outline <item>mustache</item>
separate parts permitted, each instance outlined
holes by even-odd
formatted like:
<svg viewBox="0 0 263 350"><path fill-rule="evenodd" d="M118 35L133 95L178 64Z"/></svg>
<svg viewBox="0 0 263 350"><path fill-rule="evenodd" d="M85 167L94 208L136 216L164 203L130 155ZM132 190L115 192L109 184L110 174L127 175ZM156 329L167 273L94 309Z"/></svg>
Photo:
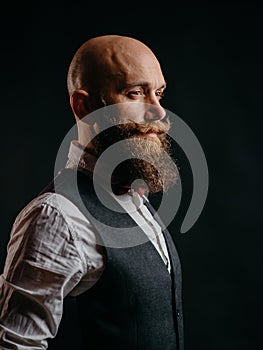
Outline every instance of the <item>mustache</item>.
<svg viewBox="0 0 263 350"><path fill-rule="evenodd" d="M128 138L131 137L141 135L145 135L150 133L154 133L158 135L166 134L169 130L171 126L170 120L168 118L164 121L156 121L149 123L139 123L132 121L128 121L124 124L118 124L117 127L120 133L126 137Z"/></svg>
<svg viewBox="0 0 263 350"><path fill-rule="evenodd" d="M169 140L167 136L167 133L170 128L170 122L168 118L161 122L160 120L149 123L140 123L128 120L124 122L126 123L120 122L104 130L98 134L93 138L92 142L94 146L96 155L100 155L106 149L116 142L125 140L126 139L132 139L136 137L142 137L150 133L156 133L157 136L162 145L166 148L169 146Z"/></svg>

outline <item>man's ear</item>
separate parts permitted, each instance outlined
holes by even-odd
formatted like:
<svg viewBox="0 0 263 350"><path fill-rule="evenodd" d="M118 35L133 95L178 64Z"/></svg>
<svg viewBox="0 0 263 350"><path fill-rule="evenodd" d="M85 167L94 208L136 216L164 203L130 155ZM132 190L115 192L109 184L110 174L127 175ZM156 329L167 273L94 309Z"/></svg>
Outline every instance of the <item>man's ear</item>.
<svg viewBox="0 0 263 350"><path fill-rule="evenodd" d="M87 114L91 112L91 106L89 106L89 103L90 97L88 92L84 90L78 89L80 90L75 90L71 96L70 97L70 104L74 114L77 119L80 120L86 116Z"/></svg>

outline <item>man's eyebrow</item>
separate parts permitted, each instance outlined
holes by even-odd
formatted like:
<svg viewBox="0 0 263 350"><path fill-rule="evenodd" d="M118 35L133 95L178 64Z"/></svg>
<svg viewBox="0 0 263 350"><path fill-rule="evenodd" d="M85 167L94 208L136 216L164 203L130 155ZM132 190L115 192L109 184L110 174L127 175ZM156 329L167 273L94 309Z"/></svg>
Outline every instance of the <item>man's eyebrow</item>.
<svg viewBox="0 0 263 350"><path fill-rule="evenodd" d="M146 87L150 87L150 84L147 82L137 82L129 84L128 84L124 86L121 90L132 88L138 86ZM165 89L167 85L166 83L162 83L164 84L158 88L157 87L157 91L159 89Z"/></svg>

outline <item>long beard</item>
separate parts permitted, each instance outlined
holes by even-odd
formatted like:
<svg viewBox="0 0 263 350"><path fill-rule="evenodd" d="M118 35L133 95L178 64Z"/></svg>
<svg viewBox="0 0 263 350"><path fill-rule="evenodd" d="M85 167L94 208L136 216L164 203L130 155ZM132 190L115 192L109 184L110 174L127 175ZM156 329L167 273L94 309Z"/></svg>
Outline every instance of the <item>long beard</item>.
<svg viewBox="0 0 263 350"><path fill-rule="evenodd" d="M171 158L171 145L167 133L170 127L169 121L165 122L158 121L150 124L140 124L132 122L117 125L110 128L97 135L93 142L97 157L110 146L119 141L122 141L120 152L124 152L126 160L120 163L115 169L112 175L113 181L122 184L131 184L136 182L137 186L143 187L147 191L151 193L166 192L170 187L176 183L177 177L177 168L174 162ZM157 137L146 136L151 133L155 133Z"/></svg>

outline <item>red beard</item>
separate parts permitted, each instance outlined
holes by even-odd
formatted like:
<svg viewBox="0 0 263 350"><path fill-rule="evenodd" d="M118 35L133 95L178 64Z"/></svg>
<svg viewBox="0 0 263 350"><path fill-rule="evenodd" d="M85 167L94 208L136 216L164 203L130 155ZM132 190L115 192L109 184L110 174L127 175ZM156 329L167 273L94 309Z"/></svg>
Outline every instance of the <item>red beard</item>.
<svg viewBox="0 0 263 350"><path fill-rule="evenodd" d="M107 129L95 137L92 142L98 157L109 147L118 141L122 141L120 152L125 152L125 161L120 163L113 172L112 177L112 181L121 185L131 185L136 179L136 184L145 188L146 191L154 193L168 190L176 182L177 176L177 168L174 162L171 158L164 157L164 150L169 156L171 153L171 147L167 132L171 126L168 120L166 123L159 121L149 124L140 124L132 122L117 125ZM154 133L157 137L146 136Z"/></svg>

